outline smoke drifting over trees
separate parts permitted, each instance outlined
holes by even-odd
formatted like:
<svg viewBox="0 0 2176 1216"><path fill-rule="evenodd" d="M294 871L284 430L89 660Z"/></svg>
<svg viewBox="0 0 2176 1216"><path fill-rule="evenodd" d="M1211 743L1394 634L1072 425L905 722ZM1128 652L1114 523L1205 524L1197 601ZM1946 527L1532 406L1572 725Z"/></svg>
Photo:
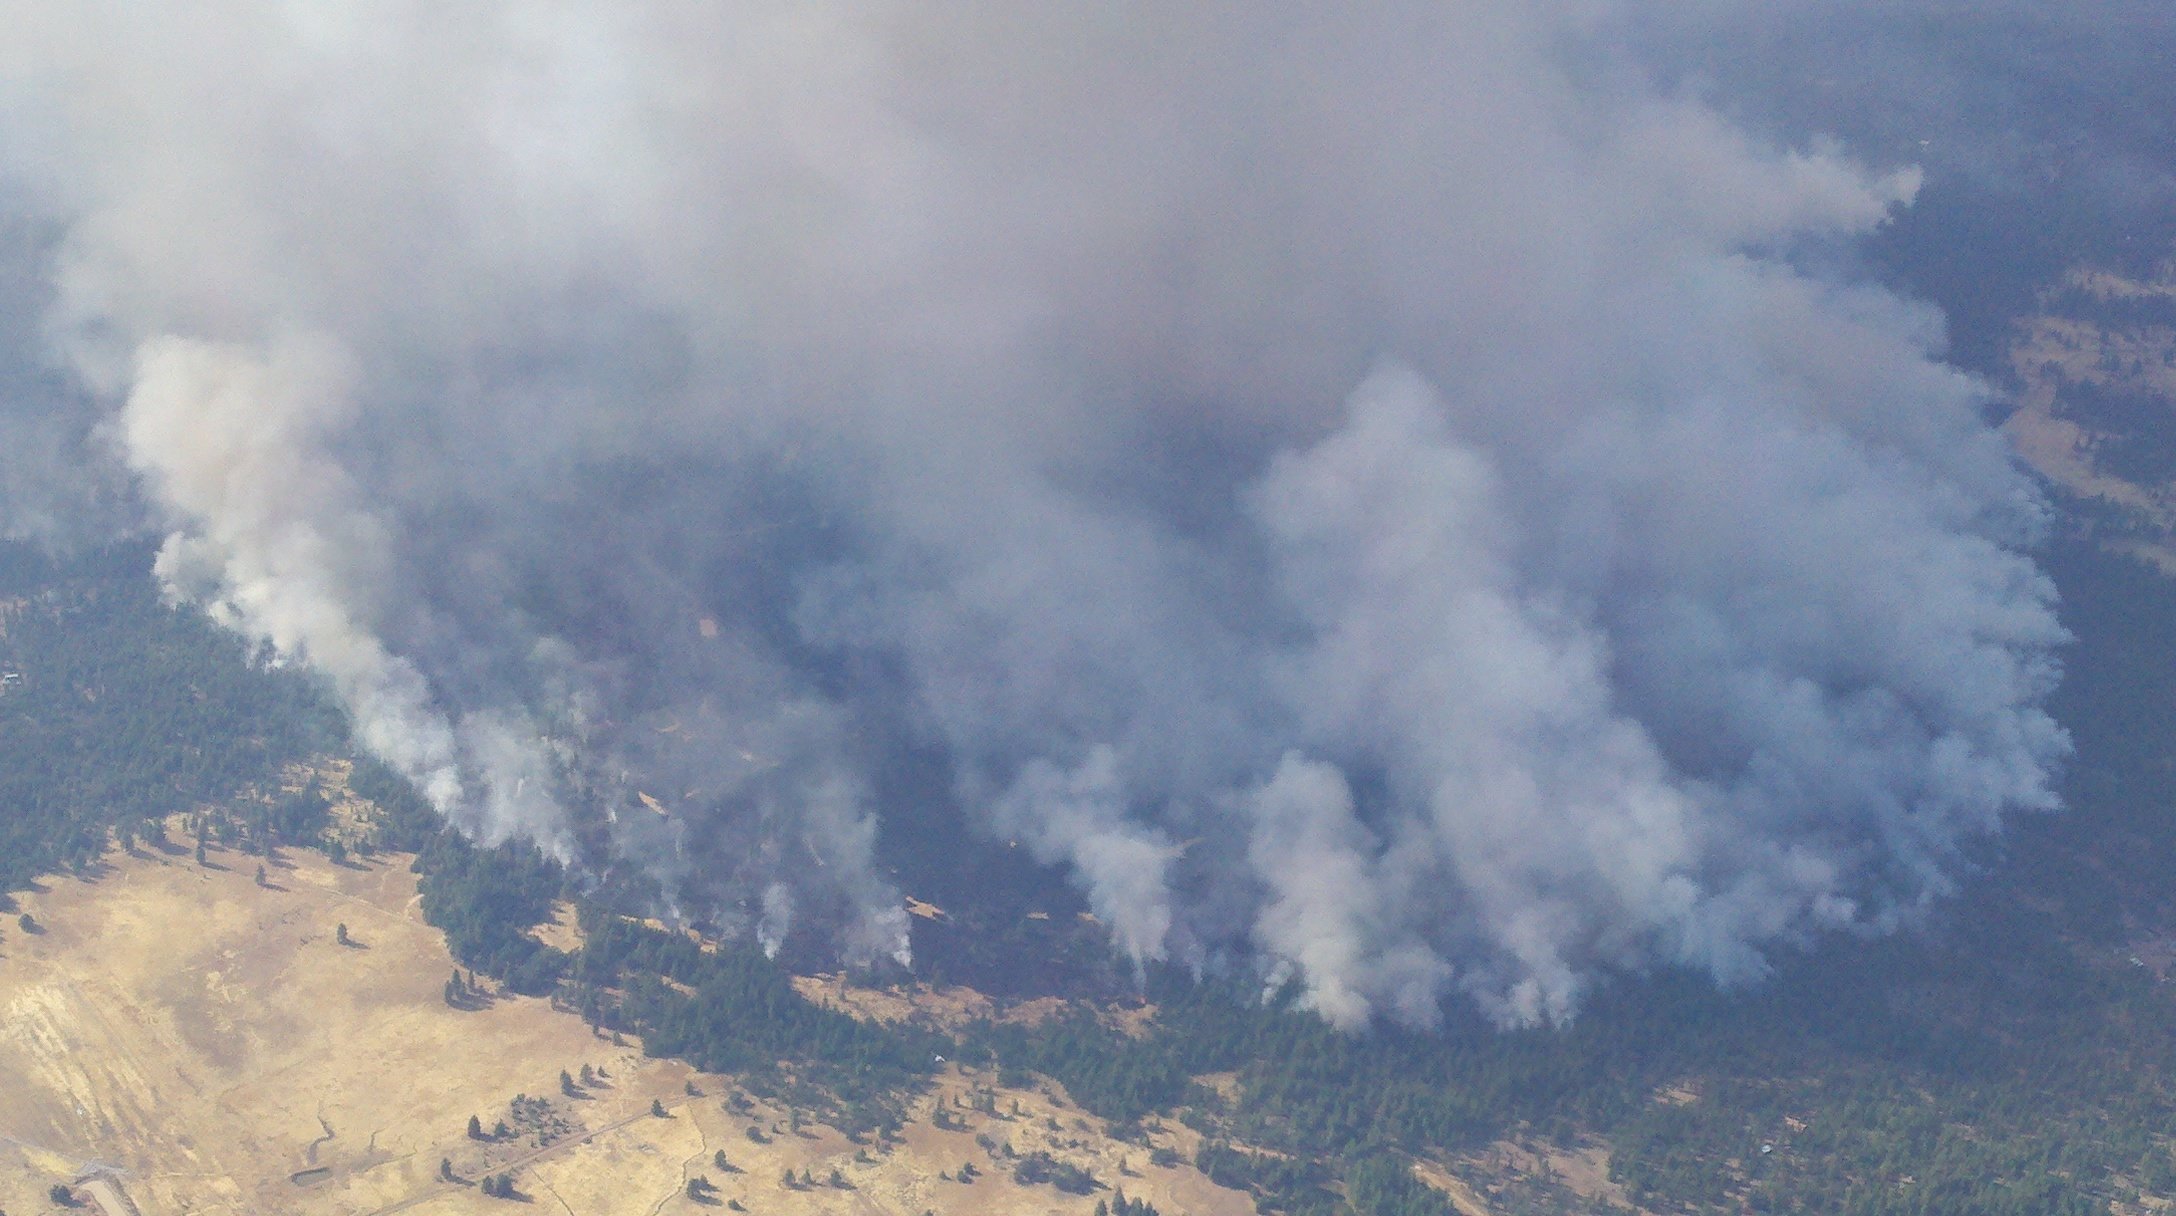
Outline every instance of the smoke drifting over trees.
<svg viewBox="0 0 2176 1216"><path fill-rule="evenodd" d="M2055 679L2052 590L2027 556L2042 506L1979 416L1979 386L1939 362L1940 318L1878 289L1809 273L1797 252L1869 232L1913 195L1913 170L1863 166L1837 147L1764 147L1703 106L1656 93L1606 45L1596 5L1473 2L1306 6L673 3L44 5L8 0L0 151L44 267L40 324L77 404L168 534L159 574L238 629L327 673L368 745L480 837L528 836L576 860L641 859L670 903L776 942L798 916L823 922L850 958L903 954L906 916L876 854L880 752L903 745L941 753L969 818L1070 872L1121 950L1141 961L1252 957L1336 1023L1429 1022L1459 992L1509 1023L1565 1018L1600 970L1665 962L1751 980L1767 946L1825 929L1884 929L1954 884L1964 844L2043 807L2066 739L2038 707Z"/></svg>

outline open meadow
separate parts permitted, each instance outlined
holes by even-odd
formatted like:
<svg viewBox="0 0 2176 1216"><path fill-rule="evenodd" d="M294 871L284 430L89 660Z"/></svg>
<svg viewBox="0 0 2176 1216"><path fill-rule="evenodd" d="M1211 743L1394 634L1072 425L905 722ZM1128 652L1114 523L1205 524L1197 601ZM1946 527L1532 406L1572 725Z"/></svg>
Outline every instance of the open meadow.
<svg viewBox="0 0 2176 1216"><path fill-rule="evenodd" d="M542 998L449 992L456 971L439 931L424 923L405 855L336 865L316 851L291 850L267 862L261 886L257 858L214 849L202 867L184 852L116 854L87 878L52 877L18 900L34 929L9 921L0 935L0 1208L12 1213L49 1211L51 1187L68 1186L84 1208L141 1214L451 1214L516 1209L482 1191L483 1179L509 1175L515 1203L581 1216L732 1210L778 1214L1085 1213L1120 1188L1171 1215L1242 1216L1253 1204L1186 1165L1153 1166L1143 1146L1115 1141L1052 1088L994 1090L994 1077L949 1068L894 1142L860 1142L677 1062L645 1058L632 1038L616 1044ZM1100 1183L1090 1195L1016 1182L1013 1164L1034 1152L1083 1169Z"/></svg>

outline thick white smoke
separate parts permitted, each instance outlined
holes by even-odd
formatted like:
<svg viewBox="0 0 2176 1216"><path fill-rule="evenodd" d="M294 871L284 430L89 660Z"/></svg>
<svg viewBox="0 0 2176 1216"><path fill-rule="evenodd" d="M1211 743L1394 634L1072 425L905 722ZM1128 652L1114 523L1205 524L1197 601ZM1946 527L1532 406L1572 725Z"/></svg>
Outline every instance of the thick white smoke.
<svg viewBox="0 0 2176 1216"><path fill-rule="evenodd" d="M776 950L794 922L832 923L848 956L900 955L906 922L876 854L878 740L940 749L974 818L1069 872L1136 962L1252 950L1334 1023L1429 1022L1454 991L1512 1023L1568 1017L1598 969L1669 961L1736 982L1761 974L1763 947L1826 927L1884 928L1952 885L1966 842L2042 807L2066 740L2038 707L2054 680L2052 590L2026 557L2041 508L1977 413L1978 387L1938 362L1939 318L1876 289L1816 276L1800 253L1871 230L1917 185L1828 148L1763 148L1703 107L1647 91L1593 3L1148 4L618 3L0 4L0 153L60 237L48 321L170 533L160 572L238 627L326 670L372 746L471 831L647 858L671 902L702 901Z"/></svg>

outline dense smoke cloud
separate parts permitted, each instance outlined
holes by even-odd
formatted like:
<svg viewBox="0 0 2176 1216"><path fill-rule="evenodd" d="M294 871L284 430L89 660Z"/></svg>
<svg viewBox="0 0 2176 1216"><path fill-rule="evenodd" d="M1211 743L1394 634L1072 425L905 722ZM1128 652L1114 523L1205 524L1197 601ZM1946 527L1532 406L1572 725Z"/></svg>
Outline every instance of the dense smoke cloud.
<svg viewBox="0 0 2176 1216"><path fill-rule="evenodd" d="M1871 231L1914 193L1912 170L1867 168L1833 146L1766 147L1703 106L1657 94L1611 49L1596 5L1479 2L1303 6L670 3L41 5L7 2L5 163L60 234L46 324L168 531L159 573L242 630L323 669L352 709L361 741L406 771L455 822L489 839L525 835L570 858L644 860L668 904L777 943L797 922L826 924L849 958L903 957L906 920L876 850L880 751L899 740L942 753L970 819L1069 871L1120 950L1140 963L1249 953L1335 1023L1428 1022L1460 991L1507 1023L1565 1018L1600 968L1669 962L1741 982L1763 972L1763 947L1825 928L1883 929L1952 886L1966 842L2041 807L2065 738L2038 707L2054 679L2052 592L2026 556L2041 508L1978 415L1979 386L1939 364L1940 318L1877 289L1817 277L1799 253Z"/></svg>
<svg viewBox="0 0 2176 1216"><path fill-rule="evenodd" d="M29 542L51 550L98 542L137 522L129 504L125 476L101 453L94 437L101 418L98 403L68 376L44 344L44 317L54 298L48 279L56 236L51 227L23 214L0 193L0 539Z"/></svg>

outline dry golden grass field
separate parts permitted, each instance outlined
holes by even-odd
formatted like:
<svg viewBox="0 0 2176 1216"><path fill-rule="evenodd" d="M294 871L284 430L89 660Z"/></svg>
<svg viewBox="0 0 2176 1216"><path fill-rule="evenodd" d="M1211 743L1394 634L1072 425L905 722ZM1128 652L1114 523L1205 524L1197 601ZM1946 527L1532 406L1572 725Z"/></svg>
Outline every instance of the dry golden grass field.
<svg viewBox="0 0 2176 1216"><path fill-rule="evenodd" d="M2073 495L2107 504L2142 524L2149 535L2114 545L2176 574L2176 479L2153 482L2129 480L2104 466L2099 454L2112 437L2094 429L2095 419L2075 414L2068 399L2082 386L2094 386L2176 406L2176 332L2164 326L2105 327L2058 305L2020 321L2008 358L2018 382L2017 408L2003 426L2016 451L2040 474ZM2176 262L2149 280L2130 280L2101 270L2077 269L2061 285L2074 298L2104 302L2146 298L2176 299Z"/></svg>
<svg viewBox="0 0 2176 1216"><path fill-rule="evenodd" d="M791 1112L769 1105L733 1111L734 1083L592 1036L579 1018L536 999L508 997L470 1011L447 1006L443 989L453 967L440 934L422 921L405 856L337 868L319 853L292 851L270 864L264 888L254 882L255 858L215 852L207 869L185 855L117 856L93 879L53 878L19 900L43 931L0 925L0 1208L14 1216L52 1211L49 1187L70 1185L83 1209L145 1216L517 1212L647 1216L709 1210L793 1214L1088 1214L1097 1200L1019 1184L982 1144L1051 1152L1175 1216L1245 1216L1252 1203L1186 1167L1152 1167L1143 1148L1105 1139L1101 1125L1050 1091L999 1091L1000 1118L959 1110L964 1131L935 1127L934 1108L994 1082L954 1070L922 1101L898 1146L857 1145L823 1125L791 1131ZM573 1098L561 1094L559 1075L588 1065L604 1075ZM474 1183L501 1171L513 1175L516 1200L486 1198ZM479 1143L465 1134L472 1113L487 1131L505 1119L507 1138ZM704 1204L685 1194L695 1174L718 1188ZM817 1185L788 1188L785 1171L811 1171ZM953 1180L964 1161L981 1171L970 1184Z"/></svg>

